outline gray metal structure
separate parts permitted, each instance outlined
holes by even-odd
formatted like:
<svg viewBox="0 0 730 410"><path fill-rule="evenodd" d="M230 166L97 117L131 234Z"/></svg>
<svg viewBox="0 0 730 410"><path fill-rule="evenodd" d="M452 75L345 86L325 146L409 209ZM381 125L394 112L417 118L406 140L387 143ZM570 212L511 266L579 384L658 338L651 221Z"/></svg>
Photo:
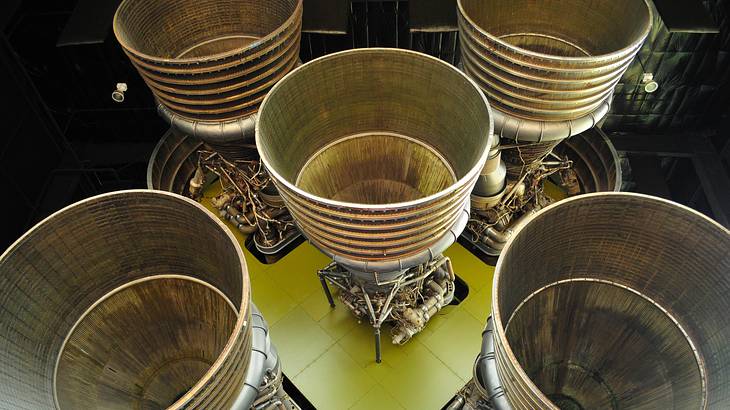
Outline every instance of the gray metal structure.
<svg viewBox="0 0 730 410"><path fill-rule="evenodd" d="M495 133L500 143L494 160L505 162L506 188L493 196L475 190L472 196L472 216L467 227L468 239L487 255L498 256L506 241L533 214L554 200L544 193L544 182L555 175L571 178L570 194L581 192L578 172L587 184L591 175L579 167L572 171L573 162L570 157L559 153L573 152L585 167L591 167L580 154L591 154L591 144L576 145L582 136L562 149L555 148L563 141L596 127L608 112L615 88L641 48L651 29L653 17L651 6L645 1L586 2L578 0L547 2L537 7L533 1L457 0L461 60L464 71L481 87L494 109ZM595 179L584 190L602 190Z"/></svg>

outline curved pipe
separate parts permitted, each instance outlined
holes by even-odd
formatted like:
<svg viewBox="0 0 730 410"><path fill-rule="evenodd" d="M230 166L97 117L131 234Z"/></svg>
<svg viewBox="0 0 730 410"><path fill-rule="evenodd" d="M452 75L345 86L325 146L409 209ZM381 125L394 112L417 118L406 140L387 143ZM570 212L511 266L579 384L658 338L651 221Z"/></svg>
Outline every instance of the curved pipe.
<svg viewBox="0 0 730 410"><path fill-rule="evenodd" d="M506 164L501 160L500 139L494 137L492 148L491 146L489 156L477 180L474 188L471 194L480 197L489 198L495 201L504 193L506 186L507 173L506 168Z"/></svg>
<svg viewBox="0 0 730 410"><path fill-rule="evenodd" d="M531 142L543 142L561 140L580 133L592 128L605 117L609 110L611 100L614 94L610 94L595 110L583 116L573 120L555 121L539 121L515 117L502 112L497 109L492 110L494 121L494 126L495 134L502 138L518 141Z"/></svg>
<svg viewBox="0 0 730 410"><path fill-rule="evenodd" d="M236 228L240 231L245 234L251 234L257 231L258 227L256 224L252 225L250 223L255 220L252 212L247 212L246 214L242 214L238 209L234 207L229 204L224 207L221 211L223 213L223 217L227 220L236 223Z"/></svg>
<svg viewBox="0 0 730 410"><path fill-rule="evenodd" d="M249 140L253 142L255 135L255 127L257 112L248 116L228 121L200 121L182 117L172 111L163 104L158 103L157 109L160 116L171 125L172 128L180 133L194 137L203 141L215 144L226 143Z"/></svg>
<svg viewBox="0 0 730 410"><path fill-rule="evenodd" d="M493 336L493 324L491 315L487 320L487 324L482 336L482 345L480 354L477 360L476 368L477 382L485 389L488 395L488 399L495 410L513 410L508 401L498 375L497 370Z"/></svg>
<svg viewBox="0 0 730 410"><path fill-rule="evenodd" d="M497 249L501 250L504 246L513 233L517 231L528 221L530 217L538 212L542 208L535 207L525 213L521 216L511 225L505 230L500 232L495 229L489 228L486 231L488 237L493 241L497 243L499 247Z"/></svg>
<svg viewBox="0 0 730 410"><path fill-rule="evenodd" d="M231 409L236 410L249 410L259 394L259 388L262 384L267 370L275 369L278 361L278 358L272 348L268 331L268 325L255 304L251 303L251 315L252 337L251 355L244 382L242 389L232 406Z"/></svg>
<svg viewBox="0 0 730 410"><path fill-rule="evenodd" d="M614 159L613 172L615 173L613 186L609 186L608 188L615 192L620 192L622 187L623 179L623 173L620 160L619 155L615 147L612 142L608 136L603 130L599 128L595 128L595 132L601 137L602 141L610 154L610 157Z"/></svg>
<svg viewBox="0 0 730 410"><path fill-rule="evenodd" d="M445 410L458 410L462 409L465 403L465 399L461 396L457 396L448 406Z"/></svg>

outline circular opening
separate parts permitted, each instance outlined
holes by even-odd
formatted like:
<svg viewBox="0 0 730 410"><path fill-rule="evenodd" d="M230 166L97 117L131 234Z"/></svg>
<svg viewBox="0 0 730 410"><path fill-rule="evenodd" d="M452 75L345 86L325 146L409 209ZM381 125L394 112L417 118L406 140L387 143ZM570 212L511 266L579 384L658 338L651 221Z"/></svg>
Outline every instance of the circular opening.
<svg viewBox="0 0 730 410"><path fill-rule="evenodd" d="M241 386L223 371L248 359L248 352L239 353L238 348L250 333L244 314L237 318L234 311L249 312L249 281L243 254L234 237L218 219L193 200L161 191L132 190L115 192L86 199L57 212L35 226L0 256L0 298L3 302L0 319L5 331L0 333L0 384L6 393L1 399L13 409L131 407L134 402L162 407L195 383L189 394L205 399L211 384L230 395ZM177 360L190 375L178 379L177 374L183 371L167 364ZM171 390L163 394L161 383Z"/></svg>
<svg viewBox="0 0 730 410"><path fill-rule="evenodd" d="M114 21L114 28L117 38L123 46L141 55L154 59L199 59L226 55L251 46L261 39L273 33L283 26L295 12L299 2L295 0L280 0L263 2L256 0L165 0L159 1L137 0L125 0L118 8Z"/></svg>
<svg viewBox="0 0 730 410"><path fill-rule="evenodd" d="M113 291L98 302L78 320L61 349L54 381L58 404L61 409L106 407L110 402L125 408L148 409L161 409L169 407L198 382L223 350L235 326L237 314L231 302L218 290L202 282L185 278L148 278L140 282Z"/></svg>
<svg viewBox="0 0 730 410"><path fill-rule="evenodd" d="M645 92L649 93L653 93L657 91L659 87L659 84L655 81L651 81L645 85Z"/></svg>
<svg viewBox="0 0 730 410"><path fill-rule="evenodd" d="M730 231L698 212L666 200L639 194L605 192L581 195L563 200L540 211L508 241L495 269L493 300L494 340L500 373L514 376L501 379L510 401L532 403L534 408L547 408L564 403L567 408L704 408L708 405L724 408L730 407L730 368L724 358L730 357L730 327L726 326L730 300L726 296L730 290Z"/></svg>
<svg viewBox="0 0 730 410"><path fill-rule="evenodd" d="M365 134L335 141L315 154L303 167L297 179L297 187L318 196L338 201L367 204L384 204L413 201L436 193L456 183L456 178L448 162L432 148L411 138L397 135Z"/></svg>
<svg viewBox="0 0 730 410"><path fill-rule="evenodd" d="M694 353L692 344L683 330L662 308L637 292L610 283L575 280L549 286L524 300L512 314L505 327L505 333L510 346L524 371L537 387L561 409L617 409L649 407L656 408L701 408L703 401L703 386L701 368Z"/></svg>
<svg viewBox="0 0 730 410"><path fill-rule="evenodd" d="M329 200L355 208L364 204L402 204L404 199L421 199L447 192L459 181L467 181L480 169L488 153L492 125L488 104L477 86L453 67L424 54L394 49L359 49L324 56L295 70L277 84L265 99L258 116L256 138L262 161L276 180L325 202Z"/></svg>
<svg viewBox="0 0 730 410"><path fill-rule="evenodd" d="M647 4L640 0L595 1L575 0L543 2L538 8L532 0L519 0L508 2L497 0L459 0L459 6L465 16L485 34L517 48L547 56L574 58L612 54L634 47L644 39L648 33L651 23L651 12Z"/></svg>
<svg viewBox="0 0 730 410"><path fill-rule="evenodd" d="M124 93L120 91L113 91L112 94L112 98L115 102L120 103L124 101L125 97L124 98Z"/></svg>

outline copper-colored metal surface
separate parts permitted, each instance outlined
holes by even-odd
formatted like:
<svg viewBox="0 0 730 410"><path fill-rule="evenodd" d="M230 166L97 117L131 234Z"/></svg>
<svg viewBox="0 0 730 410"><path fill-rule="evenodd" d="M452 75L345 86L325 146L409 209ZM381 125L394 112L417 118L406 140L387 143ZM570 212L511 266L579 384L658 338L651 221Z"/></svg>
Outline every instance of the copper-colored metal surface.
<svg viewBox="0 0 730 410"><path fill-rule="evenodd" d="M31 229L0 257L0 324L0 409L89 408L229 408L241 391L251 353L251 318L249 281L243 253L225 226L197 203L174 194L141 190L111 193L84 200L55 213Z"/></svg>
<svg viewBox="0 0 730 410"><path fill-rule="evenodd" d="M476 85L452 66L422 54L396 49L359 49L325 56L295 70L276 85L265 99L258 117L256 139L261 158L300 228L313 243L328 253L360 261L393 260L424 250L444 236L468 203L470 193L487 157L492 140L489 106Z"/></svg>
<svg viewBox="0 0 730 410"><path fill-rule="evenodd" d="M177 115L196 120L228 120L253 114L271 87L297 64L303 7L301 0L279 0L262 2L254 0L194 0L172 1L125 0L119 7L114 19L114 32L121 45L160 103Z"/></svg>
<svg viewBox="0 0 730 410"><path fill-rule="evenodd" d="M650 6L643 0L600 1L566 0L537 3L533 0L504 1L496 0L458 0L458 11L461 51L465 70L484 90L495 109L514 117L540 121L574 120L592 112L605 102L649 34L652 19Z"/></svg>
<svg viewBox="0 0 730 410"><path fill-rule="evenodd" d="M206 148L204 143L192 137L178 135L169 130L163 136L154 150L148 163L147 174L147 188L172 192L183 195L188 195L189 182L196 172L198 155L198 151Z"/></svg>
<svg viewBox="0 0 730 410"><path fill-rule="evenodd" d="M508 242L496 267L492 304L496 371L509 404L515 409L582 408L639 408L724 409L730 407L730 328L728 322L730 283L730 231L696 211L659 198L627 193L602 193L577 196L560 202L541 211Z"/></svg>
<svg viewBox="0 0 730 410"><path fill-rule="evenodd" d="M560 173L562 185L566 188L568 180L575 178L576 185L574 191L566 189L568 195L583 193L611 191L620 192L622 185L622 173L619 155L610 140L600 129L592 129L566 140L554 149L553 153L561 157L565 157L573 162L571 168Z"/></svg>
<svg viewBox="0 0 730 410"><path fill-rule="evenodd" d="M486 201L478 202L479 198L472 194L472 214L462 237L471 243L483 253L493 256L499 255L506 242L512 234L533 213L550 203L563 197L594 192L620 191L622 186L622 176L620 158L607 136L596 127L570 138L559 144L555 141L529 144L512 144L503 146L507 174L510 182L508 192L491 209ZM561 188L556 194L547 192L544 185L548 180ZM522 181L515 186L514 181Z"/></svg>

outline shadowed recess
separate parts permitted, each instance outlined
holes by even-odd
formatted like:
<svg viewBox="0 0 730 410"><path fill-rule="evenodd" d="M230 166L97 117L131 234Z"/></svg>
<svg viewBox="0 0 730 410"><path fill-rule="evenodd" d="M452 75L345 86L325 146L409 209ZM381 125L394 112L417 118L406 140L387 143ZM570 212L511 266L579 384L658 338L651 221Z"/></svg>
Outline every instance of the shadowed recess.
<svg viewBox="0 0 730 410"><path fill-rule="evenodd" d="M184 278L153 278L114 292L82 317L62 349L55 379L58 401L61 408L105 408L164 409L171 405L201 378L220 354L233 330L237 317L232 305L223 295L206 285Z"/></svg>
<svg viewBox="0 0 730 410"><path fill-rule="evenodd" d="M368 204L385 204L411 201L434 194L448 187L457 181L450 166L435 150L416 140L396 135L365 134L337 141L314 155L303 168L297 180L298 187L321 197L346 202Z"/></svg>

